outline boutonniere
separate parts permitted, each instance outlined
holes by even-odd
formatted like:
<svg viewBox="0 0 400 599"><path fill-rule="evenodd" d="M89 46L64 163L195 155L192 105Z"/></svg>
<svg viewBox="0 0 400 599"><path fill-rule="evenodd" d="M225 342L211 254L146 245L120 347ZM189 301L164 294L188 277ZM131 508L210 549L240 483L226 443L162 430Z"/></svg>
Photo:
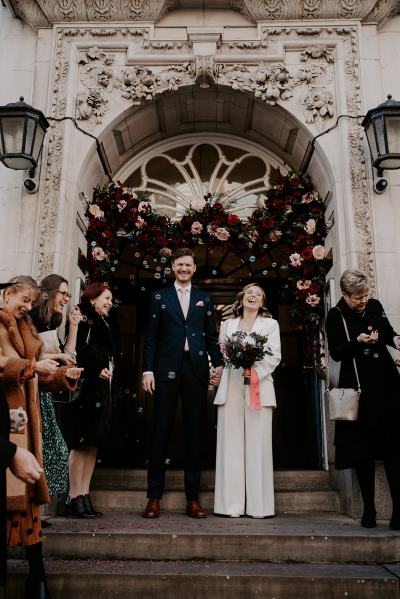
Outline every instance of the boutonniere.
<svg viewBox="0 0 400 599"><path fill-rule="evenodd" d="M204 307L204 302L203 300L199 300L196 304L196 307Z"/></svg>

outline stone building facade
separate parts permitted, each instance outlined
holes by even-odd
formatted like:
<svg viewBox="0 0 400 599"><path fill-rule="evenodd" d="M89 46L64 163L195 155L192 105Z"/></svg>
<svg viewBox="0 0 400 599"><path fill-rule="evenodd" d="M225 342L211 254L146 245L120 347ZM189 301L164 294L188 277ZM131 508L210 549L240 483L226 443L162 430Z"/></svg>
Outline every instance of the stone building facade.
<svg viewBox="0 0 400 599"><path fill-rule="evenodd" d="M372 293L381 299L394 326L400 328L400 301L396 283L400 275L400 172L385 172L390 185L383 195L373 193L373 177L365 135L356 116L384 101L388 93L400 100L397 56L400 52L400 3L396 0L219 0L212 2L157 0L6 0L0 7L0 104L15 102L20 95L51 118L40 164L33 177L40 183L36 194L28 194L22 184L28 174L0 168L0 271L2 281L22 271L40 279L50 272L60 272L69 279L76 299L83 274L78 265L78 252L86 254L84 210L94 188L109 183L92 138L79 131L68 117L74 117L78 126L103 142L112 178L126 184L136 171L142 173L134 185L145 190L160 190L161 172L150 168L153 156L162 156L176 167L173 151L195 144L209 145L222 155L226 146L263 158L267 174L274 170L302 172L312 138L330 129L343 114L336 127L318 139L306 171L326 203L326 219L330 227L325 247L334 262L327 278L328 303L337 302L339 274L347 267L357 267L368 274ZM163 204L174 207L171 196L176 180L163 182ZM328 449L332 446L328 427L323 433Z"/></svg>

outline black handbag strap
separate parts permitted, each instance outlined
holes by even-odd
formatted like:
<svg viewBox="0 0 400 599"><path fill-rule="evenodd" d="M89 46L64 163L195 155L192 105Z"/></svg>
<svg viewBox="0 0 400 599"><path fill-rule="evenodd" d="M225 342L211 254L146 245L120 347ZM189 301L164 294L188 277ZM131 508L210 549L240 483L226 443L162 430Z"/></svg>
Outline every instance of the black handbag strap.
<svg viewBox="0 0 400 599"><path fill-rule="evenodd" d="M339 311L342 318L343 323L347 339L350 343L350 338L346 321L339 307L337 306L334 307ZM357 381L358 388L358 392L361 393L361 388L355 359L353 356L353 364Z"/></svg>

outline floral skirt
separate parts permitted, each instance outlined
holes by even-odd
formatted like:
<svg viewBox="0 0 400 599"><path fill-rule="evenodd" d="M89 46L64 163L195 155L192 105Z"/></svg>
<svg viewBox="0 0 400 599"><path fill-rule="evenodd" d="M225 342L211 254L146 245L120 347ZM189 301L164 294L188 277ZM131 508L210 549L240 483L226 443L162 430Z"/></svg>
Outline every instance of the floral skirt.
<svg viewBox="0 0 400 599"><path fill-rule="evenodd" d="M68 449L57 423L56 417L52 400L52 393L48 392L41 392L40 397L42 420L42 434L43 456L44 468L50 495L54 495L67 492L68 488Z"/></svg>

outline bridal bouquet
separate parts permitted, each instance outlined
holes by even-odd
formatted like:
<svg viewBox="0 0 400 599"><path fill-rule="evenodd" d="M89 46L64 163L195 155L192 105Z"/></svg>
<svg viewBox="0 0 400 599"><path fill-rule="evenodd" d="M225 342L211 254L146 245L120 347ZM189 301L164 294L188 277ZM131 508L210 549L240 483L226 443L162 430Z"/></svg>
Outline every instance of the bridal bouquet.
<svg viewBox="0 0 400 599"><path fill-rule="evenodd" d="M273 355L267 345L268 337L254 332L250 333L241 331L237 331L230 337L226 337L225 341L221 344L221 351L223 355L225 366L231 367L236 369L243 368L244 384L250 386L251 373L251 369L257 361L261 360L267 355Z"/></svg>

